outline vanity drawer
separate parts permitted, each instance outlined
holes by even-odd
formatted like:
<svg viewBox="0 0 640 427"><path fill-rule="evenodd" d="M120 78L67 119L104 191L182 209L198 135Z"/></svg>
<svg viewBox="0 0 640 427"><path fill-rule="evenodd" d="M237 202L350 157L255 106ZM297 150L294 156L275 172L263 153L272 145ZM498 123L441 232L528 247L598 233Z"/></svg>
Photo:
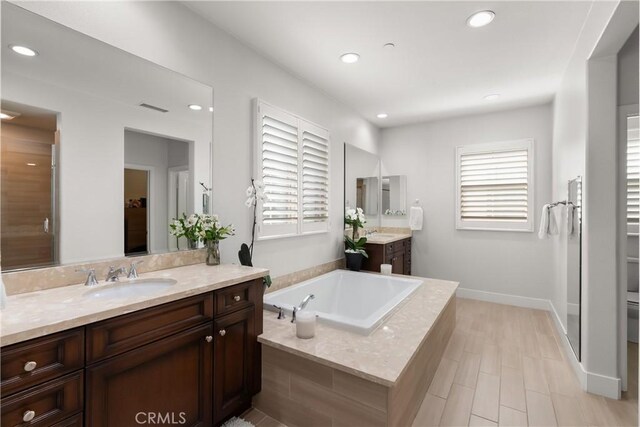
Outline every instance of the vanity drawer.
<svg viewBox="0 0 640 427"><path fill-rule="evenodd" d="M79 413L81 414L77 414L72 417L55 424L53 427L82 427L83 425L83 413Z"/></svg>
<svg viewBox="0 0 640 427"><path fill-rule="evenodd" d="M81 370L77 372L18 393L8 398L3 399L1 406L1 424L6 427L21 426L53 426L75 414L82 412L83 406L83 374Z"/></svg>
<svg viewBox="0 0 640 427"><path fill-rule="evenodd" d="M92 363L124 352L141 346L213 319L213 298L211 292L181 300L110 319L87 326L86 344L87 364Z"/></svg>
<svg viewBox="0 0 640 427"><path fill-rule="evenodd" d="M2 397L9 395L60 376L83 367L84 363L84 328L79 328L12 345L2 349L1 368L1 381L0 386Z"/></svg>
<svg viewBox="0 0 640 427"><path fill-rule="evenodd" d="M255 298L255 295L252 300L252 295L255 291L258 280L254 280L214 291L215 305L215 317L222 315L251 306ZM259 279L260 283L263 279Z"/></svg>

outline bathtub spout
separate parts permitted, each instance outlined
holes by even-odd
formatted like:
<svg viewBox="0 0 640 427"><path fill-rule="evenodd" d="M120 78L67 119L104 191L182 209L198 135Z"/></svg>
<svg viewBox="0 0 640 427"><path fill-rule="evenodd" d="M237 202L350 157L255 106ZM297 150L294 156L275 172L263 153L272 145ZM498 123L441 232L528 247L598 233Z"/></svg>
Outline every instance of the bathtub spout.
<svg viewBox="0 0 640 427"><path fill-rule="evenodd" d="M291 323L294 323L296 319L296 313L301 310L305 308L311 299L315 299L315 295L313 294L308 294L302 301L299 306L293 308L292 318Z"/></svg>

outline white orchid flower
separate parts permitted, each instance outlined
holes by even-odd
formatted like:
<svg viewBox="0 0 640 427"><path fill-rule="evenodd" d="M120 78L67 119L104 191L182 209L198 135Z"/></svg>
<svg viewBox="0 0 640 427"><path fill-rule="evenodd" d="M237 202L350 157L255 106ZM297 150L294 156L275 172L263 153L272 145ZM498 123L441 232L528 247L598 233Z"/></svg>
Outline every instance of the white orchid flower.
<svg viewBox="0 0 640 427"><path fill-rule="evenodd" d="M244 203L247 208L251 208L253 205L254 200L253 197L250 197L246 199L245 203Z"/></svg>

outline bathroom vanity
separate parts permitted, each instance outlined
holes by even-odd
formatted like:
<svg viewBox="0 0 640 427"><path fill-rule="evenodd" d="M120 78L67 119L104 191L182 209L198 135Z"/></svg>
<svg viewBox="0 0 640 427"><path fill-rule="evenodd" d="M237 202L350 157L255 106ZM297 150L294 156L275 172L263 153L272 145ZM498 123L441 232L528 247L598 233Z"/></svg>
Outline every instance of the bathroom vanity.
<svg viewBox="0 0 640 427"><path fill-rule="evenodd" d="M242 272L238 266L220 266L220 271L236 269L236 274L221 274L226 278L222 282L204 277L200 287L178 294L182 287L180 276L194 278L199 270L207 272L204 264L162 271L167 272L178 281L171 297L179 299L158 305L140 298L139 303L150 307L130 312L129 307L123 307L121 314L24 341L19 339L36 333L27 326L18 335L12 326L3 331L3 340L15 343L2 347L1 376L1 425L73 426L116 427L140 424L178 424L190 426L207 426L218 425L231 416L238 415L251 406L251 399L261 388L261 350L257 340L263 329L262 303L264 270L247 268ZM40 292L52 296L84 291L82 284ZM28 293L9 298L9 305L29 298ZM82 323L87 317L81 316L61 324ZM98 307L90 317L101 318L104 312ZM52 320L50 329L55 329L62 323ZM106 301L104 307L109 312L111 301Z"/></svg>
<svg viewBox="0 0 640 427"><path fill-rule="evenodd" d="M378 235L374 234L368 241L365 247L368 257L363 260L362 270L380 272L380 264L392 264L392 273L396 274L411 275L411 236L403 234L393 235L394 234L384 235Z"/></svg>

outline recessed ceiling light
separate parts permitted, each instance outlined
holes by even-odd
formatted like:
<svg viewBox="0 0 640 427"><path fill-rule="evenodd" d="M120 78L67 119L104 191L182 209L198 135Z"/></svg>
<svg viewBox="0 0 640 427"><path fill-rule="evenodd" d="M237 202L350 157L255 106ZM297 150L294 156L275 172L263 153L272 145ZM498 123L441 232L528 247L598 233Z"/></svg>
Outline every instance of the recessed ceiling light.
<svg viewBox="0 0 640 427"><path fill-rule="evenodd" d="M482 27L491 23L495 16L495 12L488 10L476 12L467 19L467 24L469 27L476 28Z"/></svg>
<svg viewBox="0 0 640 427"><path fill-rule="evenodd" d="M377 113L377 118L382 119L384 119L388 117L388 114L386 113L379 113L378 115Z"/></svg>
<svg viewBox="0 0 640 427"><path fill-rule="evenodd" d="M395 48L395 44L390 42L391 43L388 43L384 44L383 48Z"/></svg>
<svg viewBox="0 0 640 427"><path fill-rule="evenodd" d="M209 112L213 112L214 110L214 108L213 107L209 107Z"/></svg>
<svg viewBox="0 0 640 427"><path fill-rule="evenodd" d="M26 163L27 167L28 166L34 167L38 165L35 163Z"/></svg>
<svg viewBox="0 0 640 427"><path fill-rule="evenodd" d="M17 53L24 56L33 57L39 54L38 53L38 52L30 48L24 46L16 45L10 45L9 47L16 53Z"/></svg>
<svg viewBox="0 0 640 427"><path fill-rule="evenodd" d="M0 119L5 120L10 120L14 118L16 117L9 114L3 113L5 112L0 112Z"/></svg>
<svg viewBox="0 0 640 427"><path fill-rule="evenodd" d="M188 106L191 110L198 111L202 110L202 106L195 104L191 104Z"/></svg>
<svg viewBox="0 0 640 427"><path fill-rule="evenodd" d="M342 55L341 54L340 58L342 62L347 63L356 63L359 59L360 55L356 53L346 53Z"/></svg>
<svg viewBox="0 0 640 427"><path fill-rule="evenodd" d="M484 99L489 101L498 99L500 96L500 94L489 94L485 96L484 95Z"/></svg>

